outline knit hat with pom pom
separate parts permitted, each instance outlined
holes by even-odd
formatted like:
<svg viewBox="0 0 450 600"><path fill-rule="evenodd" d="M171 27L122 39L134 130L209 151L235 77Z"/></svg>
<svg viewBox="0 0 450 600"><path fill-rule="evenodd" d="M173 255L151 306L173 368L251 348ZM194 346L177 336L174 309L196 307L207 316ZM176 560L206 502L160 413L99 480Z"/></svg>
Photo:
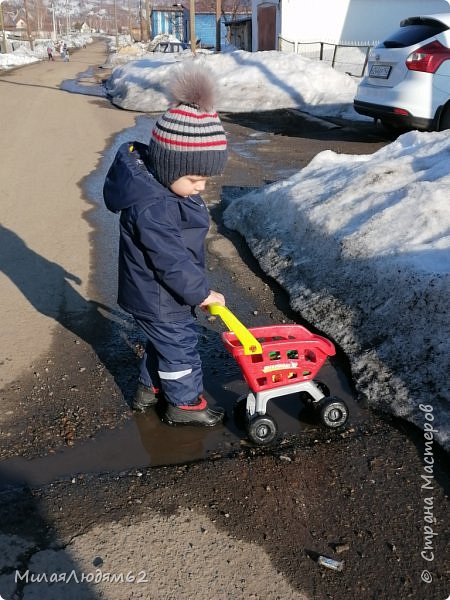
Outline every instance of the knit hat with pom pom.
<svg viewBox="0 0 450 600"><path fill-rule="evenodd" d="M172 107L158 119L152 132L149 145L149 157L155 176L164 186L169 187L176 180L186 175L209 176L221 174L225 166L227 155L227 141L223 127L217 114L213 109L215 86L212 75L206 67L195 60L177 65L174 69L167 88L172 100Z"/></svg>

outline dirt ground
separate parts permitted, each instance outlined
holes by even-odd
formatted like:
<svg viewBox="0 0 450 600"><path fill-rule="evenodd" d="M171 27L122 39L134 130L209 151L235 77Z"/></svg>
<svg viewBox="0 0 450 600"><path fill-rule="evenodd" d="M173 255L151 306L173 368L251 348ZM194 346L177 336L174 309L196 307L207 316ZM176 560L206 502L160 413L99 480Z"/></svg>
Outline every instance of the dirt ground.
<svg viewBox="0 0 450 600"><path fill-rule="evenodd" d="M242 441L205 452L205 458L168 466L149 466L140 460L137 430L142 422L132 416L127 405L135 367L134 338L121 318L104 307L105 296L97 284L102 267L99 237L92 219L93 204L85 197L82 182L96 167L114 134L134 125L136 114L113 109L106 99L60 91L60 81L81 76L96 82L106 55L103 42L74 53L70 62L40 63L0 75L3 132L9 148L2 161L2 201L0 295L2 304L0 378L0 439L0 596L8 600L98 599L269 599L423 599L444 600L449 597L448 516L449 460L434 446L432 457L425 455L424 433L358 406L359 416L345 432L332 432L307 424L301 435L288 435L275 447L259 450ZM370 152L386 142L369 128L357 136L350 126L336 132L309 125L289 113L255 120L249 115L223 117L233 148L225 179L214 181L208 193L214 222L208 243L211 274L245 308L248 320L295 320L284 294L264 278L248 255L243 242L221 227L219 195L249 186L258 186L301 167L324 145L337 151ZM111 468L94 468L104 434L109 437L106 459ZM249 157L248 132L274 143L262 144ZM341 572L319 565L320 554L340 562ZM208 367L210 386L224 374ZM345 357L341 357L337 375L347 378ZM82 447L87 447L87 462L78 462ZM20 468L27 474L25 485L19 476ZM51 470L62 455L64 465ZM199 433L196 443L207 443Z"/></svg>

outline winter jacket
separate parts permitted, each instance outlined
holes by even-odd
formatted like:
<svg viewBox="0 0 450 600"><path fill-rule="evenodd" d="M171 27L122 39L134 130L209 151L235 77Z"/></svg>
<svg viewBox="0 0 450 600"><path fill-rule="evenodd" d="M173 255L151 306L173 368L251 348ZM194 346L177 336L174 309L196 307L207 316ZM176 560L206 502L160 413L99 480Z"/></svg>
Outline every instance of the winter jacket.
<svg viewBox="0 0 450 600"><path fill-rule="evenodd" d="M153 175L147 157L147 146L138 142L122 143L109 170L104 184L103 193L106 206L112 212L120 212L120 239L119 248L118 303L124 310L140 318L174 322L185 319L209 294L209 286L206 278L204 241L209 227L209 216L206 206L199 195L184 198L175 194L158 182Z"/></svg>

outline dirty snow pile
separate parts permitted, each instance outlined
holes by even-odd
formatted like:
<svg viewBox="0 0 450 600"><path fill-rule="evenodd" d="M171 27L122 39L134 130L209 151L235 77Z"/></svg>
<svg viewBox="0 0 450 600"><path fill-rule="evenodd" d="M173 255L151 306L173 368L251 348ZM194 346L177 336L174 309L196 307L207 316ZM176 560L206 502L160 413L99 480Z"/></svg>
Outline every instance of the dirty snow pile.
<svg viewBox="0 0 450 600"><path fill-rule="evenodd" d="M447 132L437 133L410 132L374 154L365 156L339 155L331 151L321 152L298 174L234 200L224 212L225 224L243 235L263 268L289 292L292 307L339 344L349 357L357 388L371 407L392 413L411 421L421 427L434 416L435 437L450 450L450 397L448 379L450 371L449 310L450 286L450 205L448 199L450 180L450 140Z"/></svg>
<svg viewBox="0 0 450 600"><path fill-rule="evenodd" d="M308 111L314 106L314 114L321 115L347 117L354 119L360 118L353 109L353 99L356 89L356 81L346 74L334 70L324 63L310 60L296 54L273 51L253 53L236 50L217 54L206 52L200 53L196 60L203 61L214 73L217 79L219 91L216 109L223 112L263 111L281 108L295 108ZM111 101L121 108L146 112L160 112L166 110L168 103L164 88L174 64L184 60L192 60L192 53L187 51L176 53L149 53L141 58L116 67L106 83L106 88Z"/></svg>
<svg viewBox="0 0 450 600"><path fill-rule="evenodd" d="M32 63L42 59L38 56L28 48L24 46L20 46L20 47L13 51L9 53L0 53L0 69L6 69L14 67Z"/></svg>
<svg viewBox="0 0 450 600"><path fill-rule="evenodd" d="M108 68L113 68L119 65L128 63L132 60L136 60L146 55L147 53L147 44L143 43L137 43L130 45L125 44L121 47L119 38L119 49L115 51L115 42L112 38L108 41L108 45L111 50L108 54L104 66Z"/></svg>

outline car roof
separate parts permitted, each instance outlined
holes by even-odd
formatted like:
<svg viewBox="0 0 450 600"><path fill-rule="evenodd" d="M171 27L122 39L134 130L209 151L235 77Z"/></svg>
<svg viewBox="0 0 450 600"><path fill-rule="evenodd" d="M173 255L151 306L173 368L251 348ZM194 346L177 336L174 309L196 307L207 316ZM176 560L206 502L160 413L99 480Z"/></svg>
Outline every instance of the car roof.
<svg viewBox="0 0 450 600"><path fill-rule="evenodd" d="M433 19L437 21L441 21L444 24L450 27L450 12L446 13L429 14L421 15L417 15L408 17L404 19L402 19L402 22L407 20L416 18L423 19Z"/></svg>

